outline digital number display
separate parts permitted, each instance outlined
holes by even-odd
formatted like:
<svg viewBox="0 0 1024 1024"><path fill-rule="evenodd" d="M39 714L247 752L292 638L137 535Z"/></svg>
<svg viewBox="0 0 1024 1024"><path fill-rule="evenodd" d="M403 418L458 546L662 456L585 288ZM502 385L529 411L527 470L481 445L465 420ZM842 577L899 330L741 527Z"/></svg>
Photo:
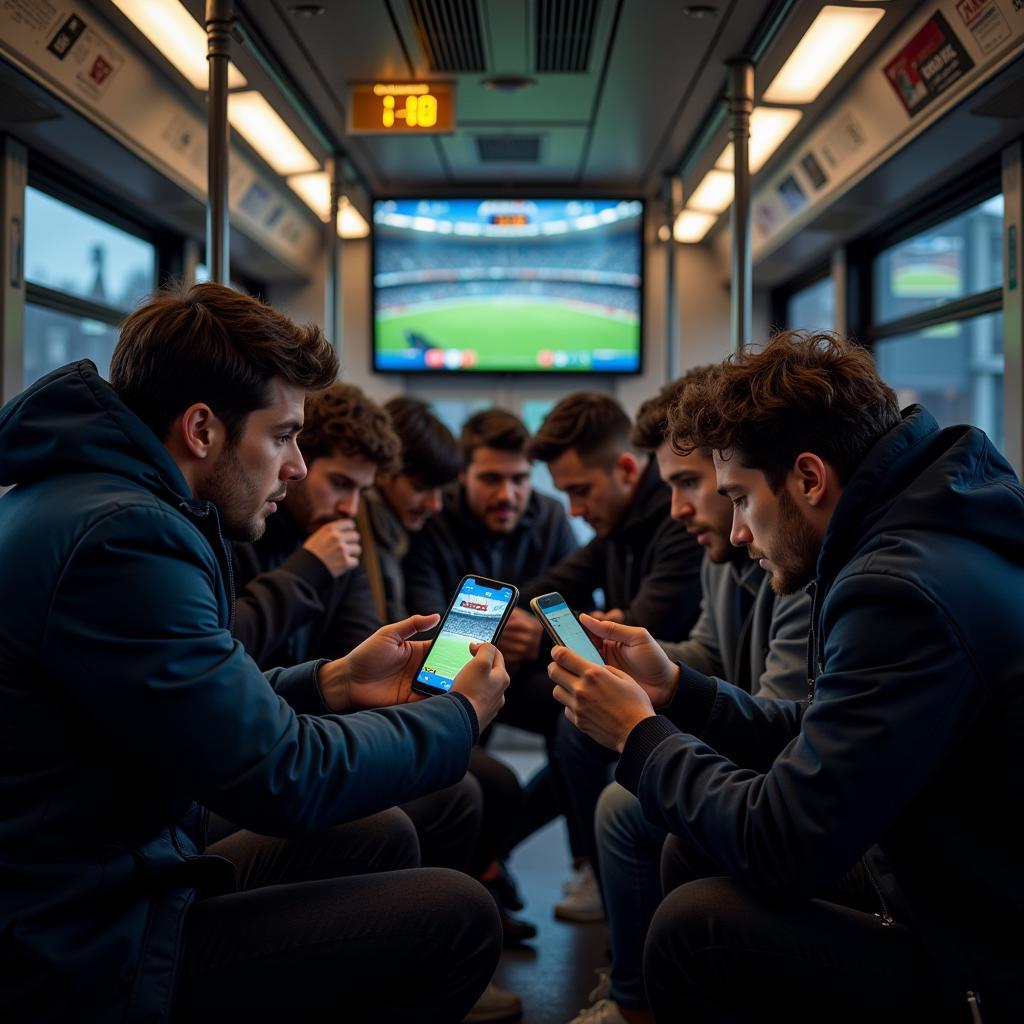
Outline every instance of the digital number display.
<svg viewBox="0 0 1024 1024"><path fill-rule="evenodd" d="M351 134L431 134L450 133L455 130L454 103L454 86L450 83L401 82L397 83L361 83L353 85L349 110L349 130Z"/></svg>
<svg viewBox="0 0 1024 1024"><path fill-rule="evenodd" d="M524 214L493 214L490 218L490 223L494 225L503 226L524 226L529 224L529 218Z"/></svg>

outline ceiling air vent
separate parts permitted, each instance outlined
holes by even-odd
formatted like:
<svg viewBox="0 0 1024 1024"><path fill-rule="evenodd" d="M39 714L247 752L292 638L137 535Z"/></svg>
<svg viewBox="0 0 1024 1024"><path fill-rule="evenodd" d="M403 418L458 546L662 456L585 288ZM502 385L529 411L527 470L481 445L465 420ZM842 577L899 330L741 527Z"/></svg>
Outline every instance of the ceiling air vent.
<svg viewBox="0 0 1024 1024"><path fill-rule="evenodd" d="M593 41L594 28L599 0L536 0L536 71L541 72L587 72Z"/></svg>
<svg viewBox="0 0 1024 1024"><path fill-rule="evenodd" d="M455 73L486 71L484 46L477 0L409 0L410 13L423 51L431 71Z"/></svg>
<svg viewBox="0 0 1024 1024"><path fill-rule="evenodd" d="M535 163L540 160L541 136L519 135L504 135L502 136L477 136L476 141L480 162L517 163Z"/></svg>

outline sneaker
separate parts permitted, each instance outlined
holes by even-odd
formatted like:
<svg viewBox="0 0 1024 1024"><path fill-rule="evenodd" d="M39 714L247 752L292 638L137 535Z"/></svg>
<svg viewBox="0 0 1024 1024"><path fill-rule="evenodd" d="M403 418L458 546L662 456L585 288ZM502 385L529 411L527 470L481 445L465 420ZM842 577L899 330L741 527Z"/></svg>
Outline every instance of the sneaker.
<svg viewBox="0 0 1024 1024"><path fill-rule="evenodd" d="M500 861L494 861L483 877L482 882L492 895L501 908L513 912L523 910L525 905L514 880Z"/></svg>
<svg viewBox="0 0 1024 1024"><path fill-rule="evenodd" d="M584 1009L572 1020L569 1024L627 1024L626 1020L620 1011L617 1003L610 999L605 998Z"/></svg>
<svg viewBox="0 0 1024 1024"><path fill-rule="evenodd" d="M589 863L585 862L578 868L574 869L573 873L570 878L563 882L561 888L563 895L570 895L579 888L592 873Z"/></svg>
<svg viewBox="0 0 1024 1024"><path fill-rule="evenodd" d="M493 983L489 983L477 1002L464 1019L464 1024L479 1024L518 1019L522 1013L522 1004L520 998L512 992L503 989Z"/></svg>
<svg viewBox="0 0 1024 1024"><path fill-rule="evenodd" d="M525 919L515 917L503 910L499 909L502 927L503 943L504 948L514 948L535 937L537 933L537 927Z"/></svg>
<svg viewBox="0 0 1024 1024"><path fill-rule="evenodd" d="M603 904L597 880L588 864L578 872L579 878L569 895L555 904L554 913L556 918L563 920L582 923L597 922L604 920Z"/></svg>

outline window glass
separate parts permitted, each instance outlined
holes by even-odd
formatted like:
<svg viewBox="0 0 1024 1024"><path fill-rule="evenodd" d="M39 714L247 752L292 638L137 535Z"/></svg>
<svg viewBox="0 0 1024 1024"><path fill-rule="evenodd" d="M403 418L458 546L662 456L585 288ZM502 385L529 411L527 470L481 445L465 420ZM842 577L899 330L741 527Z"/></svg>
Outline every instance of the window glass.
<svg viewBox="0 0 1024 1024"><path fill-rule="evenodd" d="M152 244L32 188L26 188L25 272L27 281L124 311L130 310L154 289L156 281L156 250Z"/></svg>
<svg viewBox="0 0 1024 1024"><path fill-rule="evenodd" d="M813 331L834 331L834 291L831 277L826 277L793 294L787 302L787 327L791 329Z"/></svg>
<svg viewBox="0 0 1024 1024"><path fill-rule="evenodd" d="M1002 311L948 323L876 342L873 352L880 375L897 391L901 407L914 403L922 403L942 426L970 423L983 429L999 449L1003 446L1003 360Z"/></svg>
<svg viewBox="0 0 1024 1024"><path fill-rule="evenodd" d="M1003 196L997 195L956 216L882 252L873 263L874 322L885 323L962 298L999 287L1002 281Z"/></svg>
<svg viewBox="0 0 1024 1024"><path fill-rule="evenodd" d="M119 335L118 327L93 320L74 316L36 305L27 302L25 309L24 368L24 386L28 386L52 370L72 361L84 358L92 359L103 378L108 376L111 357Z"/></svg>

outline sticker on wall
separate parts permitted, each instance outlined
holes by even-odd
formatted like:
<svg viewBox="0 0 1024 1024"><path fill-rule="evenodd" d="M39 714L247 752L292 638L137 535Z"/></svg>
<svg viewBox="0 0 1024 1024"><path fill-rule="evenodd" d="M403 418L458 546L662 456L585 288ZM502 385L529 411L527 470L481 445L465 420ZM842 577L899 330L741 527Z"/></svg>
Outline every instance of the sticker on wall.
<svg viewBox="0 0 1024 1024"><path fill-rule="evenodd" d="M989 55L1011 36L1011 27L995 0L958 0L956 8L964 24L972 33L984 55Z"/></svg>

